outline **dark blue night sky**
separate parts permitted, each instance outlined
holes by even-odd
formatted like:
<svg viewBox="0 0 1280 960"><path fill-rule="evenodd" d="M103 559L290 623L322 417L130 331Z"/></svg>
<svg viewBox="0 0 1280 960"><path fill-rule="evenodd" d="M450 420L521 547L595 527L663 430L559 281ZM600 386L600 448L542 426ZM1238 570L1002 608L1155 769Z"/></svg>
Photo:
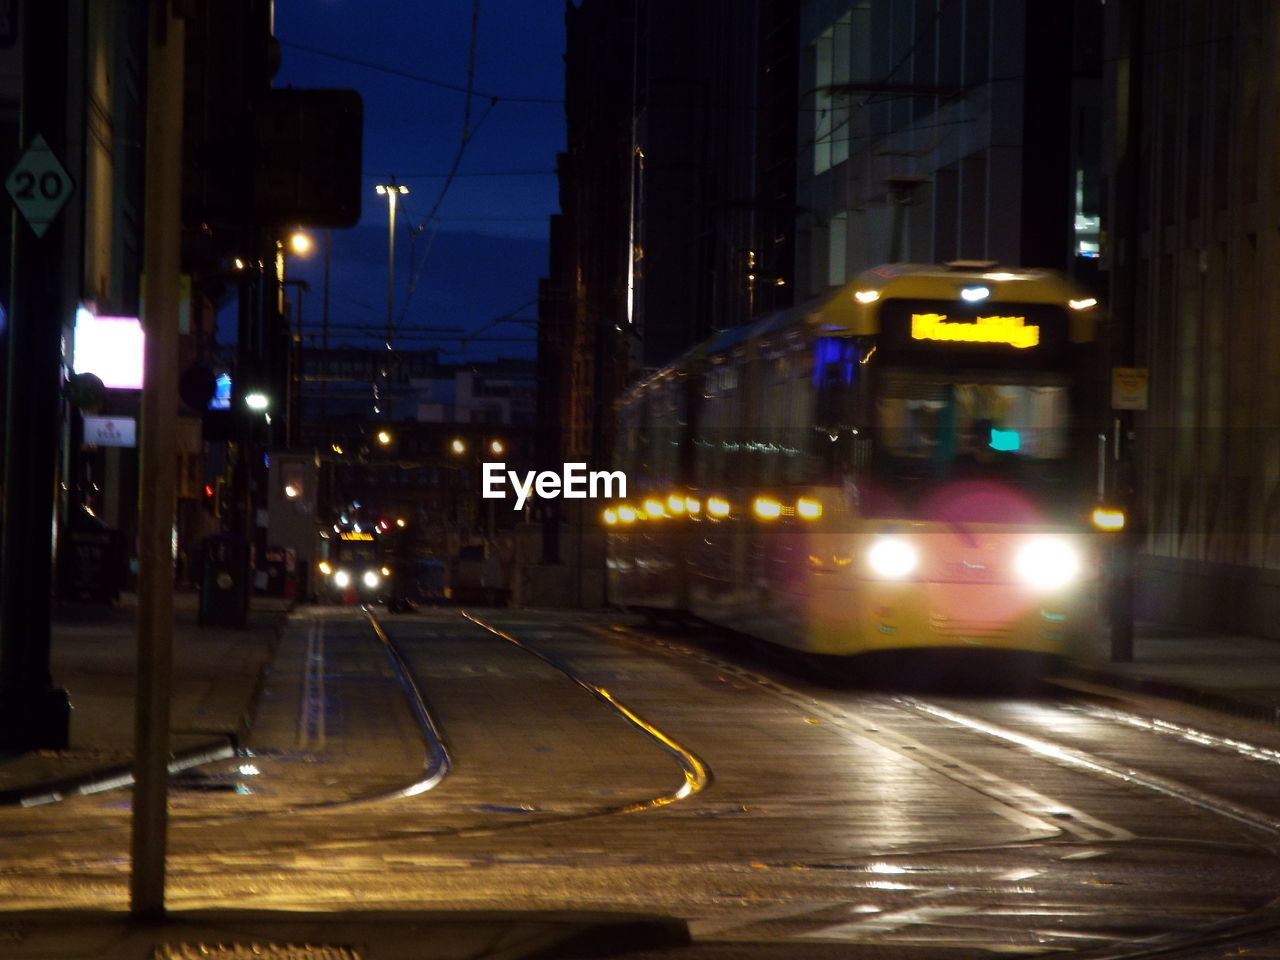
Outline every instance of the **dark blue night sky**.
<svg viewBox="0 0 1280 960"><path fill-rule="evenodd" d="M275 0L275 33L281 44L282 64L274 86L355 88L364 98L364 204L358 227L334 231L330 292L330 323L385 329L388 240L388 202L373 187L393 176L411 190L397 208L394 317L400 325L396 347L449 350L446 359L532 356L532 325L492 322L503 316L535 317L538 278L546 274L548 217L557 210L555 164L564 143L563 84L563 0L479 0L471 97L467 96L474 5L464 0L431 3L399 0ZM309 282L303 314L307 327L320 323L323 260L318 247L308 260L291 258L287 275ZM481 329L484 337L522 338L523 342L431 342L412 327ZM451 183L445 177L457 161L457 172ZM471 136L458 159L465 129Z"/></svg>

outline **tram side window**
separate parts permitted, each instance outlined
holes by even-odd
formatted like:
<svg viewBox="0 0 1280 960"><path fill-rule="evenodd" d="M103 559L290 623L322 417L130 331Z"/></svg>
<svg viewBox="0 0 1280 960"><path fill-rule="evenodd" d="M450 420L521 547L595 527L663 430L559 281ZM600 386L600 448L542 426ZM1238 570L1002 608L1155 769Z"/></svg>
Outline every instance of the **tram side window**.
<svg viewBox="0 0 1280 960"><path fill-rule="evenodd" d="M810 448L818 475L815 479L823 483L839 483L859 466L862 459L859 454L867 441L862 425L862 394L865 388L864 379L861 375L866 357L863 344L854 338L823 337L814 342L810 388L812 433Z"/></svg>

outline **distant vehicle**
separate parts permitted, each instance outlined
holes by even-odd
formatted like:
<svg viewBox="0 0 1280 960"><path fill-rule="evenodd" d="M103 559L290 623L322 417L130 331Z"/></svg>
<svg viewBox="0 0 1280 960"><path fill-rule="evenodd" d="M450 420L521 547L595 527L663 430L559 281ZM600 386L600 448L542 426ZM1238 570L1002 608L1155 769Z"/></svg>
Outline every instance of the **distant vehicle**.
<svg viewBox="0 0 1280 960"><path fill-rule="evenodd" d="M1039 666L1064 651L1070 633L1093 621L1094 527L1122 524L1122 515L1098 509L1100 402L1096 300L1072 281L1056 272L964 263L936 266L895 264L867 271L829 297L720 334L632 388L619 405L620 464L638 495L605 509L610 600L650 611L684 611L755 637L817 655L856 656L865 667L893 651L998 650Z"/></svg>
<svg viewBox="0 0 1280 960"><path fill-rule="evenodd" d="M380 602L389 595L393 573L389 558L385 554L383 537L376 527L366 528L352 526L331 530L322 530L317 568L317 599L333 602Z"/></svg>

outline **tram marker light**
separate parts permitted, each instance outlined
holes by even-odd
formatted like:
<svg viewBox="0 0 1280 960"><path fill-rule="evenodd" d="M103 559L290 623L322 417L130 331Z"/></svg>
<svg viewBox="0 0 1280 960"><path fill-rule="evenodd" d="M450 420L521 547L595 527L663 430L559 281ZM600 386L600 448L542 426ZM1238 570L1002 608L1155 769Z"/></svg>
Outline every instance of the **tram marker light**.
<svg viewBox="0 0 1280 960"><path fill-rule="evenodd" d="M880 295L879 291L873 290L857 291L854 294L855 299L860 303L865 304L870 304L880 300Z"/></svg>
<svg viewBox="0 0 1280 960"><path fill-rule="evenodd" d="M822 503L808 498L800 498L796 504L796 512L802 519L817 519L821 517L823 512Z"/></svg>
<svg viewBox="0 0 1280 960"><path fill-rule="evenodd" d="M1092 522L1098 529L1108 531L1119 531L1124 529L1125 523L1125 513L1121 510L1112 508L1098 507L1092 512Z"/></svg>
<svg viewBox="0 0 1280 960"><path fill-rule="evenodd" d="M764 497L757 497L753 503L753 512L762 519L776 519L780 517L782 513L782 505L778 502L770 498Z"/></svg>

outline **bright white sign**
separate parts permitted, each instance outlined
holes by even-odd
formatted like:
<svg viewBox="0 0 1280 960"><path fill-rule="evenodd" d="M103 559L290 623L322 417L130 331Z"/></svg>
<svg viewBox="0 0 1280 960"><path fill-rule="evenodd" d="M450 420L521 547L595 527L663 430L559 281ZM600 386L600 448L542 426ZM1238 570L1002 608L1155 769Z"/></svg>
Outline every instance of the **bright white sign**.
<svg viewBox="0 0 1280 960"><path fill-rule="evenodd" d="M77 312L73 346L73 368L75 373L92 373L98 376L107 388L124 389L141 389L143 385L144 335L139 319L135 317L118 317L96 316L81 307Z"/></svg>

